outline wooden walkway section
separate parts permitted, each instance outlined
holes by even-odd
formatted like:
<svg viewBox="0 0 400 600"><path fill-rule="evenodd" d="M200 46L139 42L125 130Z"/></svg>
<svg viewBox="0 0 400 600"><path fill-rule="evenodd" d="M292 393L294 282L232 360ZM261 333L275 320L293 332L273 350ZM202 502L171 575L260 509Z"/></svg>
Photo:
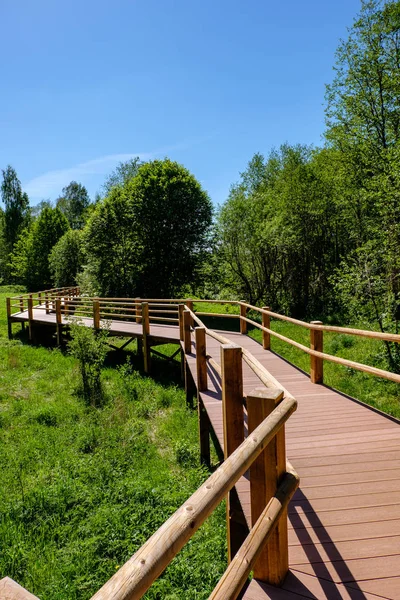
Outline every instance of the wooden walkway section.
<svg viewBox="0 0 400 600"><path fill-rule="evenodd" d="M131 321L123 321L119 319L111 320L107 321L109 325L109 334L113 336L137 338L143 338L143 333L142 324ZM152 323L150 326L150 336L152 340L152 345L171 343L179 343L179 327L163 324L156 324ZM33 319L34 327L43 326L47 326L56 327L56 316L54 312L47 313L42 310L33 308ZM17 323L29 323L29 312L25 311L13 314L12 317L12 322ZM88 327L94 326L92 317L79 317L80 323ZM62 315L60 324L64 327L70 325L73 315L70 317ZM103 322L100 321L100 327Z"/></svg>
<svg viewBox="0 0 400 600"><path fill-rule="evenodd" d="M300 486L289 506L289 553L290 571L281 589L251 581L243 597L248 600L299 600L303 598L322 600L371 600L380 598L400 600L400 428L397 422L324 386L312 384L309 377L247 336L226 331L222 334L235 343L248 349L298 401L298 409L291 417L286 426L286 444L288 458L300 475ZM223 448L223 429L220 378L212 368L208 366L209 389L200 395L219 443ZM247 522L250 523L249 482L244 476L236 485ZM260 385L260 381L249 367L243 364L244 395ZM207 353L220 363L220 344L214 339L207 337ZM196 381L195 346L193 337L192 345L193 351L187 358L193 376Z"/></svg>
<svg viewBox="0 0 400 600"><path fill-rule="evenodd" d="M397 421L322 385L311 384L309 377L246 335L224 330L223 335L234 343L248 349L298 402L298 408L286 425L287 456L299 474L301 483L289 506L289 554L290 570L281 589L252 580L242 596L246 600L359 600L400 600L400 429ZM220 376L208 365L208 390L200 394L212 428L223 449L223 425ZM179 342L179 328L174 325L150 325L150 335L156 343ZM138 338L143 335L142 325L133 321L111 321L110 334ZM249 482L245 475L239 480L236 487L246 520L250 523ZM243 364L244 396L260 385L260 381L251 369ZM56 325L56 314L33 309L34 326ZM220 364L220 342L207 336L207 354ZM187 364L196 384L195 340L192 334L192 351L186 355ZM27 310L12 316L12 322L28 322ZM83 324L93 327L93 319L85 318ZM68 319L63 316L63 325L68 325Z"/></svg>

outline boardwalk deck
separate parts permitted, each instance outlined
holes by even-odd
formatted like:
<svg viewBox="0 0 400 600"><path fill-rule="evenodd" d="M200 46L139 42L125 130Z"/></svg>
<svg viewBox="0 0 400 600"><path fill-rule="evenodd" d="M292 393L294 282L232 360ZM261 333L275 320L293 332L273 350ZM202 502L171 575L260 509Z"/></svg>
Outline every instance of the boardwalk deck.
<svg viewBox="0 0 400 600"><path fill-rule="evenodd" d="M222 332L233 342L247 348L298 401L298 409L286 424L287 455L300 476L301 484L289 507L289 553L290 571L282 588L274 588L253 580L244 593L244 600L357 600L400 599L400 429L397 421L322 385L311 384L309 377L247 336L229 332ZM208 366L209 389L200 395L219 443L223 447L222 407L219 375ZM159 340L179 342L178 327L152 324L150 334ZM111 334L140 337L143 331L140 324L124 322L111 322ZM247 522L250 521L249 482L245 476L236 485ZM244 394L261 385L256 376L244 363ZM220 344L207 336L207 353L220 362ZM33 312L34 322L55 325L55 315ZM191 353L186 357L195 382L196 378L194 338ZM12 316L13 321L28 321L27 312ZM92 319L87 319L85 324L93 325Z"/></svg>
<svg viewBox="0 0 400 600"><path fill-rule="evenodd" d="M244 595L245 600L292 600L306 598L322 600L369 600L381 598L398 600L400 596L400 430L398 422L324 386L312 384L308 376L271 352L263 350L262 346L249 337L231 332L223 332L225 337L249 350L298 401L298 409L286 424L287 455L300 476L300 486L289 507L289 553L290 571L282 588L277 589L252 580ZM222 406L219 375L209 367L209 390L200 394L221 447L223 442ZM237 488L246 519L250 523L249 482L245 477L238 482ZM250 368L243 364L244 394L261 384ZM207 337L207 351L216 361L220 362L220 346L216 340ZM193 352L187 357L192 374L196 378L193 340Z"/></svg>

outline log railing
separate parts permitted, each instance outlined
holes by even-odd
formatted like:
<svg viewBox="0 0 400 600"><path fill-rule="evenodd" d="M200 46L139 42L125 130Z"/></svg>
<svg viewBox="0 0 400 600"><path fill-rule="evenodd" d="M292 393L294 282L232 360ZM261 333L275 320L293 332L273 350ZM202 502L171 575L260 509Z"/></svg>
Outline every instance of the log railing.
<svg viewBox="0 0 400 600"><path fill-rule="evenodd" d="M56 312L58 325L61 331L64 319L73 317L92 318L94 327L99 329L101 321L112 320L135 321L142 324L142 304L149 304L148 322L171 324L177 324L179 320L179 305L184 305L191 311L190 326L200 317L214 317L239 320L241 334L247 334L248 325L262 330L262 341L264 349L270 350L272 336L302 351L310 356L310 378L313 383L323 383L323 363L327 361L389 380L400 384L400 374L329 354L323 351L323 333L327 332L351 335L388 342L400 343L400 334L379 332L346 327L324 325L321 321L306 322L271 311L269 307L260 308L243 301L188 299L163 299L95 298L81 295L78 287L69 287L65 288L55 288L31 294L24 294L7 299L8 331L11 338L11 329L12 317L27 311L30 337L32 332L33 311L42 310L47 314ZM271 328L271 318L295 324L310 331L310 344L307 346L279 333ZM192 311L194 303L198 304L205 303L238 307L238 314ZM256 312L259 316L259 320L248 317L249 312ZM59 299L59 308L57 313L57 299Z"/></svg>

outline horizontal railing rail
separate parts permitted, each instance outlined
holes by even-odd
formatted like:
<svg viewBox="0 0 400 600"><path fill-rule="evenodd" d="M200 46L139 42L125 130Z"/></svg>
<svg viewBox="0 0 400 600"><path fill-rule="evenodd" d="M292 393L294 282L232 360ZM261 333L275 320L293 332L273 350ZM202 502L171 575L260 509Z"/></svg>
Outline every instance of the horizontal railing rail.
<svg viewBox="0 0 400 600"><path fill-rule="evenodd" d="M325 361L395 382L400 384L400 374L391 371L333 355L323 351L323 332L358 336L388 343L400 343L400 334L373 331L347 327L325 325L319 321L307 322L274 312L268 307L258 307L244 301L205 299L166 299L154 298L150 299L134 298L101 298L82 295L78 286L70 286L62 288L53 288L32 294L24 294L7 298L7 312L9 320L25 312L33 316L33 310L45 310L47 314L57 312L57 299L61 299L60 314L56 319L62 323L63 317L92 317L95 328L101 327L99 320L136 320L137 324L143 322L141 309L143 302L149 306L148 317L150 323L178 324L178 307L182 304L192 311L191 315L192 323L201 317L239 320L241 333L247 333L248 326L258 328L262 333L263 348L271 349L271 338L275 338L301 351L310 356L310 376L313 383L323 383L323 366ZM276 319L291 323L310 331L310 345L307 346L271 329L271 319ZM193 304L200 305L204 303L237 307L238 313L223 313L193 311ZM257 313L261 318L261 322L248 316L250 312ZM98 301L100 313L94 308ZM12 326L9 321L9 331Z"/></svg>

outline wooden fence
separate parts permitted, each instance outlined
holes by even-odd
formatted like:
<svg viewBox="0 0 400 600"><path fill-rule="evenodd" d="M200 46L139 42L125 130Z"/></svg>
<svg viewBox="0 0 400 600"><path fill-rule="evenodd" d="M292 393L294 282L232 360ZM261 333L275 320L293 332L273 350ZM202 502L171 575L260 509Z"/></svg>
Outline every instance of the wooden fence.
<svg viewBox="0 0 400 600"><path fill-rule="evenodd" d="M28 323L30 336L32 337L33 310L44 310L47 314L56 312L58 341L61 342L61 329L63 318L73 317L92 318L94 328L100 328L102 321L110 320L135 321L143 324L143 332L148 334L151 323L179 324L179 311L185 308L192 310L194 304L209 303L239 307L238 314L195 312L197 317L214 317L239 320L241 333L246 335L249 325L261 330L263 335L262 340L264 349L271 349L271 336L276 338L302 351L310 356L310 378L313 383L323 383L323 363L327 361L389 380L400 384L400 374L353 361L323 352L323 338L324 332L352 335L387 342L400 343L400 335L346 327L325 325L320 321L305 322L271 311L269 307L260 308L241 301L190 299L158 299L100 298L81 295L78 286L41 291L34 294L26 294L7 298L8 331L11 338L11 325L13 315L27 311L29 319ZM310 330L310 345L306 346L271 329L271 319L282 320ZM250 311L259 315L259 319L249 318ZM193 323L193 315L190 322Z"/></svg>

